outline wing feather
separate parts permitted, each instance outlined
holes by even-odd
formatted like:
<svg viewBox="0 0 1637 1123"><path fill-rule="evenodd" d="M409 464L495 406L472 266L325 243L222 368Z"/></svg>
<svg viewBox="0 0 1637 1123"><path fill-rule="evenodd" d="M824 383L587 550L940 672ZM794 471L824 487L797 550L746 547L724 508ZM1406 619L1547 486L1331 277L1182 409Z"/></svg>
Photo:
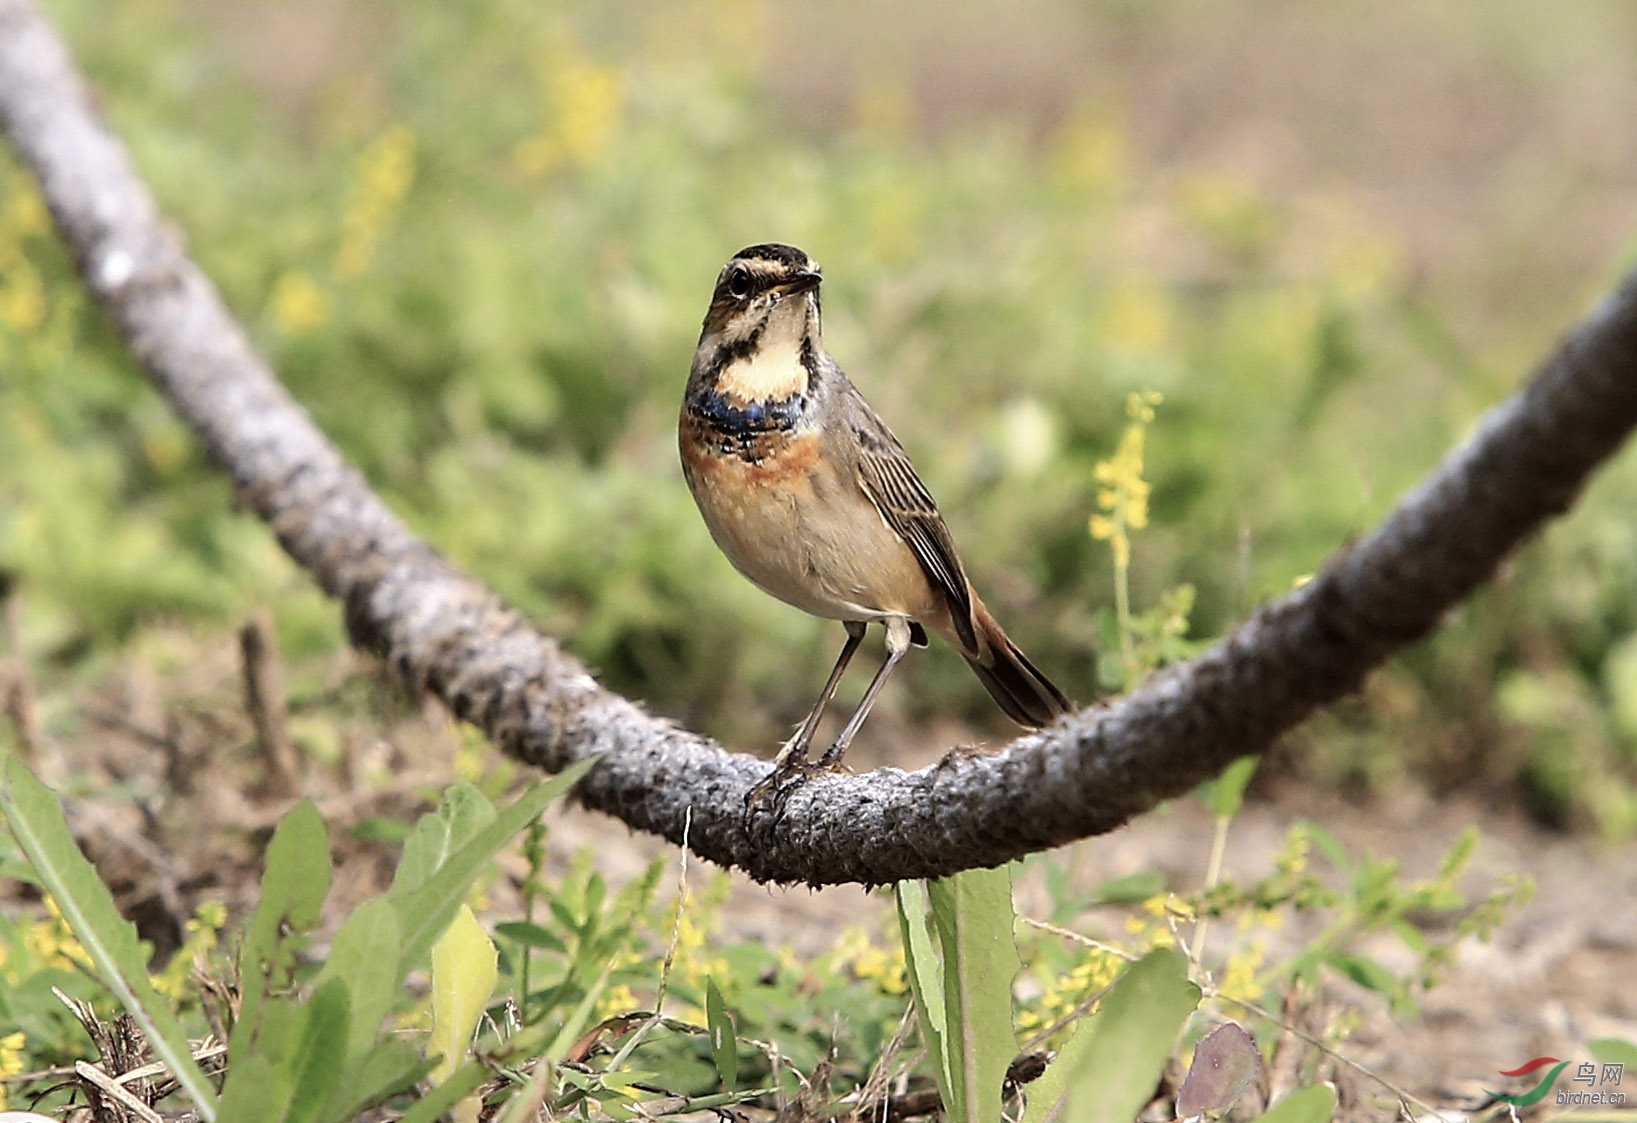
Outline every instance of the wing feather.
<svg viewBox="0 0 1637 1123"><path fill-rule="evenodd" d="M859 476L865 492L893 530L904 539L930 581L948 598L954 627L969 651L979 650L973 625L970 589L950 535L932 497L896 438L859 397L853 412L860 449Z"/></svg>

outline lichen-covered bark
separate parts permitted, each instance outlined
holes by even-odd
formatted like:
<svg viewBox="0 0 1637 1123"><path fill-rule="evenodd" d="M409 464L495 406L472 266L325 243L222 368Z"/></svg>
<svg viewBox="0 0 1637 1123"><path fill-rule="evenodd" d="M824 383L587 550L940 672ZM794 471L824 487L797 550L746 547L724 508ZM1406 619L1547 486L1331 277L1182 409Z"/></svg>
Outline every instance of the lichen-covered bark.
<svg viewBox="0 0 1637 1123"><path fill-rule="evenodd" d="M1637 279L1629 280L1562 344L1521 393L1505 403L1368 537L1338 552L1311 583L1260 610L1203 656L1160 673L1119 702L1082 711L991 754L956 750L931 769L819 777L792 795L781 819L746 822L742 799L768 766L654 717L599 686L578 662L404 528L283 389L161 217L118 142L95 116L58 37L27 0L0 0L0 125L35 176L86 281L141 364L293 557L343 605L352 637L484 730L503 752L552 772L588 755L601 761L577 789L580 800L639 829L688 843L701 856L773 882L880 883L990 865L1109 829L1212 776L1238 756L1260 752L1314 710L1355 689L1372 668L1434 627L1443 613L1488 578L1505 554L1544 520L1566 509L1594 467L1615 452L1637 420Z"/></svg>

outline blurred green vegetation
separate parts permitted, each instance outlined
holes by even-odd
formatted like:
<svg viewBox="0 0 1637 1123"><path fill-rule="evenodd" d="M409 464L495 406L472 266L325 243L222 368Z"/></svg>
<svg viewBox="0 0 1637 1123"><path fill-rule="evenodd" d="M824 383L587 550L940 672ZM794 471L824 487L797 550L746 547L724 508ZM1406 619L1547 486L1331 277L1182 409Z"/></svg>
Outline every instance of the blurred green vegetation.
<svg viewBox="0 0 1637 1123"><path fill-rule="evenodd" d="M768 93L780 70L772 2L695 0L660 7L414 1L357 9L357 50L290 106L226 61L193 12L156 0L54 0L49 4L166 211L295 395L412 526L566 642L613 687L741 746L771 745L807 708L841 636L749 587L715 551L681 483L674 450L674 414L714 272L741 245L772 239L801 245L825 264L827 344L903 439L944 509L977 584L1019 643L1073 696L1096 696L1099 610L1112 597L1107 548L1086 533L1097 489L1091 468L1119 439L1128 391L1160 390L1166 402L1147 439L1153 517L1132 548L1133 603L1145 608L1182 582L1196 587L1191 636L1216 636L1370 524L1519 379L1576 307L1615 277L1614 261L1575 298L1540 299L1538 324L1506 323L1480 352L1447 322L1462 296L1423 284L1401 239L1344 188L1282 197L1229 167L1162 168L1141 154L1119 98L1081 96L1044 129L996 113L922 131L907 86L889 67L835 79L850 108L828 128L795 122ZM0 162L0 562L19 582L31 657L50 686L97 670L156 625L217 633L268 604L292 661L326 655L343 641L338 616L249 518L86 301L26 179L7 155ZM1627 455L1601 476L1575 514L1529 548L1437 638L1379 676L1361 702L1310 725L1289 765L1309 775L1374 788L1415 772L1437 784L1520 790L1549 818L1630 832L1637 715L1637 459ZM881 722L952 713L1002 734L1004 725L957 657L939 649L907 663ZM271 65L294 65L300 44L267 42Z"/></svg>

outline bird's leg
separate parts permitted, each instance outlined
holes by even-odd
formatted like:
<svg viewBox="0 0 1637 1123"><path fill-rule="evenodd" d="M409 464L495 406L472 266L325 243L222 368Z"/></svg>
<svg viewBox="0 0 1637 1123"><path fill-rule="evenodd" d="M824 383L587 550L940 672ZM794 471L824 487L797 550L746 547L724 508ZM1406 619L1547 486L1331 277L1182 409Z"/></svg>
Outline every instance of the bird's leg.
<svg viewBox="0 0 1637 1123"><path fill-rule="evenodd" d="M844 626L847 633L847 639L816 703L792 739L783 746L773 762L775 774L786 771L793 759L799 765L805 763L806 752L823 714L832 700L843 674L864 638L866 630L865 622L845 621Z"/></svg>
<svg viewBox="0 0 1637 1123"><path fill-rule="evenodd" d="M863 723L891 672L912 645L913 632L910 622L900 616L886 620L887 657L874 677L860 703L834 743L813 765L811 770L816 772L834 767L839 764L846 750Z"/></svg>
<svg viewBox="0 0 1637 1123"><path fill-rule="evenodd" d="M774 759L772 772L750 790L745 799L747 809L753 811L775 788L786 793L794 776L798 780L807 770L806 752L823 714L834 695L844 672L865 636L866 623L858 621L844 621L847 639L816 704L790 741L786 742Z"/></svg>

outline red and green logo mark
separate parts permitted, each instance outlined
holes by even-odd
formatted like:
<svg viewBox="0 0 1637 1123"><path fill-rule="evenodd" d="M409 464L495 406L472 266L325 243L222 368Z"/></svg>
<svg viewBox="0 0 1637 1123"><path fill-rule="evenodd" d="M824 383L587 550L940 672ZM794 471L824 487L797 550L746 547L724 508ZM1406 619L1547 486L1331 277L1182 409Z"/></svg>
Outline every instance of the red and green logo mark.
<svg viewBox="0 0 1637 1123"><path fill-rule="evenodd" d="M1492 1097L1501 1102L1516 1106L1527 1106L1536 1103L1545 1097L1556 1079L1569 1062L1561 1061L1554 1057L1538 1057L1512 1070L1500 1071L1500 1075L1511 1077L1525 1076L1549 1065L1553 1066L1550 1070L1531 1091L1520 1095L1512 1095L1486 1090Z"/></svg>

